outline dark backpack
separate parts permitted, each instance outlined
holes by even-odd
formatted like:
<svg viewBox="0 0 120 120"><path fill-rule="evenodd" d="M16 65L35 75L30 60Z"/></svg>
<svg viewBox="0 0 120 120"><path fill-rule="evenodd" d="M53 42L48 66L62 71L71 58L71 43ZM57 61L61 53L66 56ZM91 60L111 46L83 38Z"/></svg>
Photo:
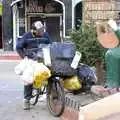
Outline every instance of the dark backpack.
<svg viewBox="0 0 120 120"><path fill-rule="evenodd" d="M88 88L96 83L96 75L94 71L87 65L80 65L77 69L77 74L80 79L81 80L84 87Z"/></svg>

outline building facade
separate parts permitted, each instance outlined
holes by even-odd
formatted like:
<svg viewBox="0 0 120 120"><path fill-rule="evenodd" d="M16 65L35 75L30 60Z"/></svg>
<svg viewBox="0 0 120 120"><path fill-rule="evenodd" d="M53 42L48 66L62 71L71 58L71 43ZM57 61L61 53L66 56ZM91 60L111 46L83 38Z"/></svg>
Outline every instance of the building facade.
<svg viewBox="0 0 120 120"><path fill-rule="evenodd" d="M109 19L113 19L117 20L120 19L119 17L120 9L120 0L84 0L83 5L84 3L83 7L84 5L84 11L83 15L84 14L83 18L84 22L88 22L87 23L99 21L99 22L103 21L107 21Z"/></svg>
<svg viewBox="0 0 120 120"><path fill-rule="evenodd" d="M69 38L69 30L73 29L74 28L79 29L80 26L82 22L90 23L91 22L101 21L105 21L111 18L116 19L118 19L118 14L120 10L120 1L118 0L3 0L2 5L3 3L3 17L2 21L3 25L3 32L2 30L3 35L3 39L2 48L5 50L15 50L16 42L17 38L21 38L24 33L25 32L30 30L31 28L32 23L37 20L41 20L46 28L46 30L50 35L53 41L63 41L67 38Z"/></svg>
<svg viewBox="0 0 120 120"><path fill-rule="evenodd" d="M15 50L16 42L17 38L22 37L23 33L31 29L31 26L34 21L41 20L46 28L46 30L50 35L53 41L65 41L63 40L69 37L68 33L72 28L77 27L77 29L79 25L75 25L75 21L82 21L82 4L81 0L4 0L3 3L4 10L3 11L4 16L3 21L3 30L4 48L9 50L10 49ZM78 3L77 9L75 9L75 7ZM6 6L8 6L7 10L6 7ZM77 11L76 13L75 15L75 11ZM5 15L8 14L10 15Z"/></svg>
<svg viewBox="0 0 120 120"><path fill-rule="evenodd" d="M2 42L3 44L2 37L2 2L0 2L0 48L2 48Z"/></svg>

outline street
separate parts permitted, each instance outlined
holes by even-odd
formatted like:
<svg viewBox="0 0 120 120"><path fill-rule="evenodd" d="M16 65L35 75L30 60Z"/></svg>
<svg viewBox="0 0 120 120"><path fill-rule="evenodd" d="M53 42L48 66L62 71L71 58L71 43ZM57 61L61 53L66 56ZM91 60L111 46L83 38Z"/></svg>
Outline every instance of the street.
<svg viewBox="0 0 120 120"><path fill-rule="evenodd" d="M46 102L40 102L35 106L32 107L31 110L27 111L24 111L22 107L23 99L23 85L22 80L21 82L19 78L14 72L14 67L19 63L17 62L6 62L2 61L1 63L0 61L0 120L49 120L59 120L59 118L56 118L51 115L48 110L46 104Z"/></svg>

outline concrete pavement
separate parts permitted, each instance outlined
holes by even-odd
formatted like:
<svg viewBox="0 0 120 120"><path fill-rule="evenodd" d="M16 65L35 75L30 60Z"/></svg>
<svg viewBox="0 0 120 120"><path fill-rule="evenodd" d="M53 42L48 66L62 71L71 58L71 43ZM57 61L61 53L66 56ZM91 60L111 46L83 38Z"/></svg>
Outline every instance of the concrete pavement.
<svg viewBox="0 0 120 120"><path fill-rule="evenodd" d="M23 111L22 108L23 91L23 87L22 83L13 71L14 71L14 67L18 62L19 58L16 53L12 54L10 54L9 52L5 54L1 53L0 56L0 120L49 120L59 120L59 118L56 118L50 115L47 109L46 104L47 103L40 103L39 101L39 104L31 109L30 111ZM61 117L60 119L63 120L80 120L81 112L80 110L79 112L79 107L93 102L97 100L98 98L92 96L93 98L94 99L90 99L92 98L86 95L75 95L69 94L65 97L67 97L66 102L66 106L64 113ZM110 116L99 120L119 120L120 118L119 114ZM14 57L11 57L12 56Z"/></svg>
<svg viewBox="0 0 120 120"><path fill-rule="evenodd" d="M40 102L29 111L25 111L22 109L23 95L23 86L22 82L16 74L15 76L14 70L15 64L16 66L18 62L4 61L2 60L0 63L0 120L49 120L59 120L59 118L56 118L51 115L48 110L45 102Z"/></svg>

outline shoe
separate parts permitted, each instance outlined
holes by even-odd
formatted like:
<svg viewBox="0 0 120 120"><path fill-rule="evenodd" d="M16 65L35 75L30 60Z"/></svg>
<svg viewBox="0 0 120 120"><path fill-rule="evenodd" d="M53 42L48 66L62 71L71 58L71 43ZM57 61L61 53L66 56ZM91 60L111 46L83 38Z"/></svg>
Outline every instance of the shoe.
<svg viewBox="0 0 120 120"><path fill-rule="evenodd" d="M26 110L30 110L30 101L26 99L25 98L24 103L23 109Z"/></svg>

